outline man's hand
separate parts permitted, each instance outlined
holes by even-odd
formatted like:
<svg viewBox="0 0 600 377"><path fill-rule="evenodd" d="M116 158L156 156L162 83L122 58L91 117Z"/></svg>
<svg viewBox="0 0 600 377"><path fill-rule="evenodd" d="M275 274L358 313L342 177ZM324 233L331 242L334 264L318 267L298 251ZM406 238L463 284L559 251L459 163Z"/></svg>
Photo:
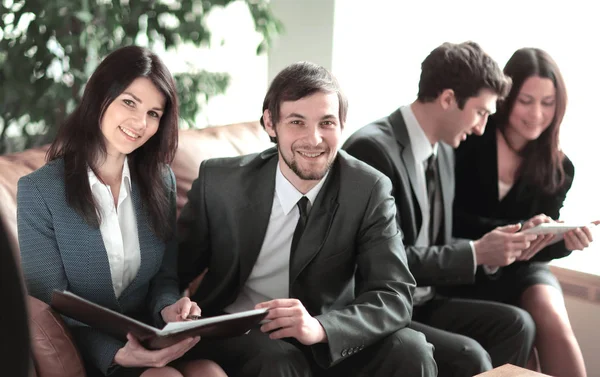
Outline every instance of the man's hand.
<svg viewBox="0 0 600 377"><path fill-rule="evenodd" d="M173 304L162 309L161 311L161 315L163 319L166 323L173 322L177 322L185 320L190 316L200 316L201 311L198 305L187 297L183 297Z"/></svg>
<svg viewBox="0 0 600 377"><path fill-rule="evenodd" d="M272 320L260 327L262 332L271 332L269 336L272 339L278 339L292 337L296 339L304 345L310 345L327 342L327 336L324 329L318 320L311 316L299 300L295 299L277 299L257 304L255 309L268 308L269 312L265 319Z"/></svg>
<svg viewBox="0 0 600 377"><path fill-rule="evenodd" d="M531 242L530 246L524 250L517 260L521 261L525 261L530 259L549 244L554 238L554 234L547 234L545 235L538 235L537 239ZM535 216L528 220L523 224L522 231L532 228L540 224L545 223L549 223L556 222L551 218L544 214L540 214Z"/></svg>
<svg viewBox="0 0 600 377"><path fill-rule="evenodd" d="M148 350L142 346L136 338L132 335L128 333L127 337L128 341L123 348L119 349L115 355L114 362L119 365L126 367L151 367L158 368L163 367L172 361L177 359L184 355L189 350L197 344L201 337L188 338L166 348L159 350Z"/></svg>
<svg viewBox="0 0 600 377"><path fill-rule="evenodd" d="M521 229L521 224L513 224L495 228L486 234L480 239L474 242L477 261L478 265L486 265L492 267L499 267L508 265L512 263L521 256L523 250L527 249L533 241L537 239L537 235L517 233Z"/></svg>

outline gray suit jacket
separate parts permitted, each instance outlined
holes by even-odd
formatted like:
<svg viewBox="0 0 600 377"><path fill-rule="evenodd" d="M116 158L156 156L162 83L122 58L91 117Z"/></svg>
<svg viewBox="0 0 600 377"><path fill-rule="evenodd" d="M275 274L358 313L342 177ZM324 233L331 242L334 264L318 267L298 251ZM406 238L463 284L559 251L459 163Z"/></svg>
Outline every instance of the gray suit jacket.
<svg viewBox="0 0 600 377"><path fill-rule="evenodd" d="M346 141L343 147L348 153L374 167L391 179L394 189L393 194L397 208L398 221L402 231L410 268L419 286L434 286L473 283L475 268L472 252L468 241L452 241L452 207L454 195L454 155L451 147L443 143L439 143L438 162L444 214L443 240L445 244L440 246L420 247L414 246L421 226L421 211L415 193L417 189L415 164L406 124L399 108L392 114L358 130Z"/></svg>
<svg viewBox="0 0 600 377"><path fill-rule="evenodd" d="M138 187L132 181L132 198L136 212L141 256L141 266L135 278L117 300L113 289L108 258L100 230L89 226L77 212L67 205L64 183L64 164L62 159L57 159L19 180L17 198L18 235L21 253L21 263L29 294L49 304L53 289L68 290L107 308L129 315L152 317L155 326L163 326L160 310L178 300L179 295L176 268L176 246L175 237L167 243L159 239L152 231L142 205ZM106 373L118 349L124 346L124 341L112 337L73 320L66 319L80 350L86 361ZM169 167L166 179L173 213L172 220L175 227L175 178Z"/></svg>
<svg viewBox="0 0 600 377"><path fill-rule="evenodd" d="M412 312L411 291L415 282L409 271L396 220L396 211L391 193L390 180L374 169L340 151L309 215L305 229L290 264L290 297L299 299L311 315L317 318L326 331L330 343L313 345L312 350L316 360L322 367L328 367L409 324ZM207 160L202 163L199 175L188 194L188 201L179 218L180 252L179 270L182 283L187 284L207 267L208 271L194 297L205 313L217 314L234 301L247 279L259 254L269 221L275 190L275 180L278 157L276 147L258 154L235 158Z"/></svg>

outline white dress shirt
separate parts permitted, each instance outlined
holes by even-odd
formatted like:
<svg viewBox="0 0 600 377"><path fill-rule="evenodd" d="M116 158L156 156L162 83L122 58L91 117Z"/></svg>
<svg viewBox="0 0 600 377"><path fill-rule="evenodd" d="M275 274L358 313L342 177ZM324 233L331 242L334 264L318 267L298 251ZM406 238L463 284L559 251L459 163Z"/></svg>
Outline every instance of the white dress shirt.
<svg viewBox="0 0 600 377"><path fill-rule="evenodd" d="M100 230L107 254L109 263L113 287L117 299L126 287L133 281L140 267L141 259L136 217L131 194L131 180L129 166L126 158L123 168L118 200L116 208L110 186L101 182L91 169L88 169L88 177L93 197L100 209L101 217Z"/></svg>
<svg viewBox="0 0 600 377"><path fill-rule="evenodd" d="M404 106L400 109L406 124L411 147L415 163L415 168L418 191L415 196L416 196L420 207L422 220L420 229L414 246L430 246L432 242L429 239L430 209L427 190L426 177L427 161L432 154L437 156L438 143L431 144L422 128L418 122L412 110L409 106ZM437 208L441 208L441 195L436 195L436 201L440 199Z"/></svg>
<svg viewBox="0 0 600 377"><path fill-rule="evenodd" d="M259 255L247 280L236 300L224 309L225 312L232 313L254 309L256 304L278 298L289 298L289 263L292 238L300 215L297 203L303 195L309 199L308 208L309 212L327 176L323 177L316 186L304 195L297 190L283 175L278 164L276 171L275 193L268 225Z"/></svg>

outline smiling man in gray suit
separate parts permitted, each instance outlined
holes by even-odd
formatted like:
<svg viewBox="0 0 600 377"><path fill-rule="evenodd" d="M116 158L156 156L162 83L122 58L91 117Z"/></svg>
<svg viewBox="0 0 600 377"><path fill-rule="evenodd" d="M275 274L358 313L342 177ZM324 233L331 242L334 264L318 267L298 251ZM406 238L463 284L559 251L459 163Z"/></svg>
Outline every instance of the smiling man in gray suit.
<svg viewBox="0 0 600 377"><path fill-rule="evenodd" d="M219 340L202 339L192 354L217 361L231 377L242 376L433 376L437 374L432 348L420 333L408 328L412 311L411 291L414 287L396 220L396 212L389 179L376 170L338 150L347 111L347 102L334 77L322 67L302 61L287 67L275 77L264 100L262 124L277 146L255 155L205 161L188 195L189 200L180 215L180 276L184 287L207 267L208 271L194 296L206 316L258 308L269 308L268 322L240 337Z"/></svg>
<svg viewBox="0 0 600 377"><path fill-rule="evenodd" d="M524 366L532 346L535 331L531 317L519 308L487 301L448 299L437 293L446 286L473 283L478 266L484 266L479 273L493 273L494 267L512 263L529 244L532 236L518 233L519 224L498 228L476 241L452 241L452 207L454 195L454 157L452 147L456 147L470 134L482 135L488 115L495 112L496 101L508 93L510 83L498 66L476 43L467 42L459 44L445 43L437 48L423 61L417 100L410 105L401 107L390 115L360 129L347 140L343 148L350 154L372 165L392 180L399 222L402 232L410 269L416 279L418 287L414 294L415 306L411 327L424 333L435 348L434 354L441 376L468 377L506 363Z"/></svg>

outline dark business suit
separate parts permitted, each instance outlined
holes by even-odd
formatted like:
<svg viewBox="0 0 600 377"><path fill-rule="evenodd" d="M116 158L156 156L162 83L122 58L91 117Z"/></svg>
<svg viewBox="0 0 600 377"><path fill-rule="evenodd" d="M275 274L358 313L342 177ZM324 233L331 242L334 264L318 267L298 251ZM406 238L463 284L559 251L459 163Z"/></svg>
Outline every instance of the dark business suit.
<svg viewBox="0 0 600 377"><path fill-rule="evenodd" d="M327 333L328 343L305 347L292 340L288 342L270 340L258 330L251 331L249 335L223 341L200 341L201 354L218 362L230 376L290 376L318 374L329 368L327 375L362 372L376 376L396 376L404 369L414 376L436 373L430 348L420 334L405 328L410 322L412 305L411 294L414 280L408 269L401 239L395 219L395 209L389 180L374 169L340 151L310 212L304 232L290 263L289 297L299 299L309 313L319 321ZM188 201L179 218L180 248L179 274L184 286L207 267L208 271L193 298L201 306L204 315L218 314L234 301L243 287L259 254L266 231L274 198L278 154L275 147L258 154L235 158L208 160L202 163L199 175L188 194Z"/></svg>
<svg viewBox="0 0 600 377"><path fill-rule="evenodd" d="M2 219L0 217L0 301L3 307L0 313L0 332L3 338L0 350L0 365L6 375L17 377L25 377L29 376L30 363L29 359L30 351L27 309L25 303L25 293L19 270L18 263L15 259L15 254L8 240Z"/></svg>
<svg viewBox="0 0 600 377"><path fill-rule="evenodd" d="M498 165L496 125L491 117L486 127L486 132L480 138L470 138L456 150L456 196L454 204L454 235L459 237L478 238L496 227L525 221L534 216L543 213L555 219L559 219L559 212L573 181L575 167L566 155L563 164L565 175L565 184L554 194L546 194L537 187L533 187L519 178L500 201L498 190ZM570 255L571 251L566 248L564 241L559 241L543 249L528 261L517 262L502 268L493 276L489 276L479 271L475 284L456 287L450 291L460 296L494 300L513 304L517 304L522 294L529 286L540 283L552 285L560 290L560 286L545 262Z"/></svg>
<svg viewBox="0 0 600 377"><path fill-rule="evenodd" d="M421 226L421 208L418 201L415 162L406 124L399 108L390 115L360 129L347 140L343 147L348 153L366 162L381 171L392 180L399 224L402 232L410 269L419 286L441 287L474 282L475 270L473 254L468 241L463 240L454 242L451 238L454 185L453 151L447 144L439 143L437 157L443 209L441 244L424 247L414 246ZM425 333L427 339L436 346L435 357L440 369L440 375L469 376L507 362L524 365L533 341L533 326L531 318L525 312L506 306L491 306L487 303L463 300L447 300L439 296L415 308L412 327Z"/></svg>
<svg viewBox="0 0 600 377"><path fill-rule="evenodd" d="M145 319L160 327L164 326L160 313L163 308L177 301L179 296L176 268L176 244L174 236L166 243L158 238L150 228L147 216L143 209L137 184L132 180L132 198L136 214L141 257L141 265L135 278L117 299L114 291L108 259L100 229L89 226L79 214L67 204L64 183L64 162L59 158L19 180L17 202L18 233L21 252L22 267L29 294L49 304L53 289L67 290L110 309L141 319ZM86 325L67 319L67 323L86 362L106 374L113 361L116 352L126 344L124 340L114 338ZM166 179L172 211L172 220L175 227L175 178L169 167Z"/></svg>

